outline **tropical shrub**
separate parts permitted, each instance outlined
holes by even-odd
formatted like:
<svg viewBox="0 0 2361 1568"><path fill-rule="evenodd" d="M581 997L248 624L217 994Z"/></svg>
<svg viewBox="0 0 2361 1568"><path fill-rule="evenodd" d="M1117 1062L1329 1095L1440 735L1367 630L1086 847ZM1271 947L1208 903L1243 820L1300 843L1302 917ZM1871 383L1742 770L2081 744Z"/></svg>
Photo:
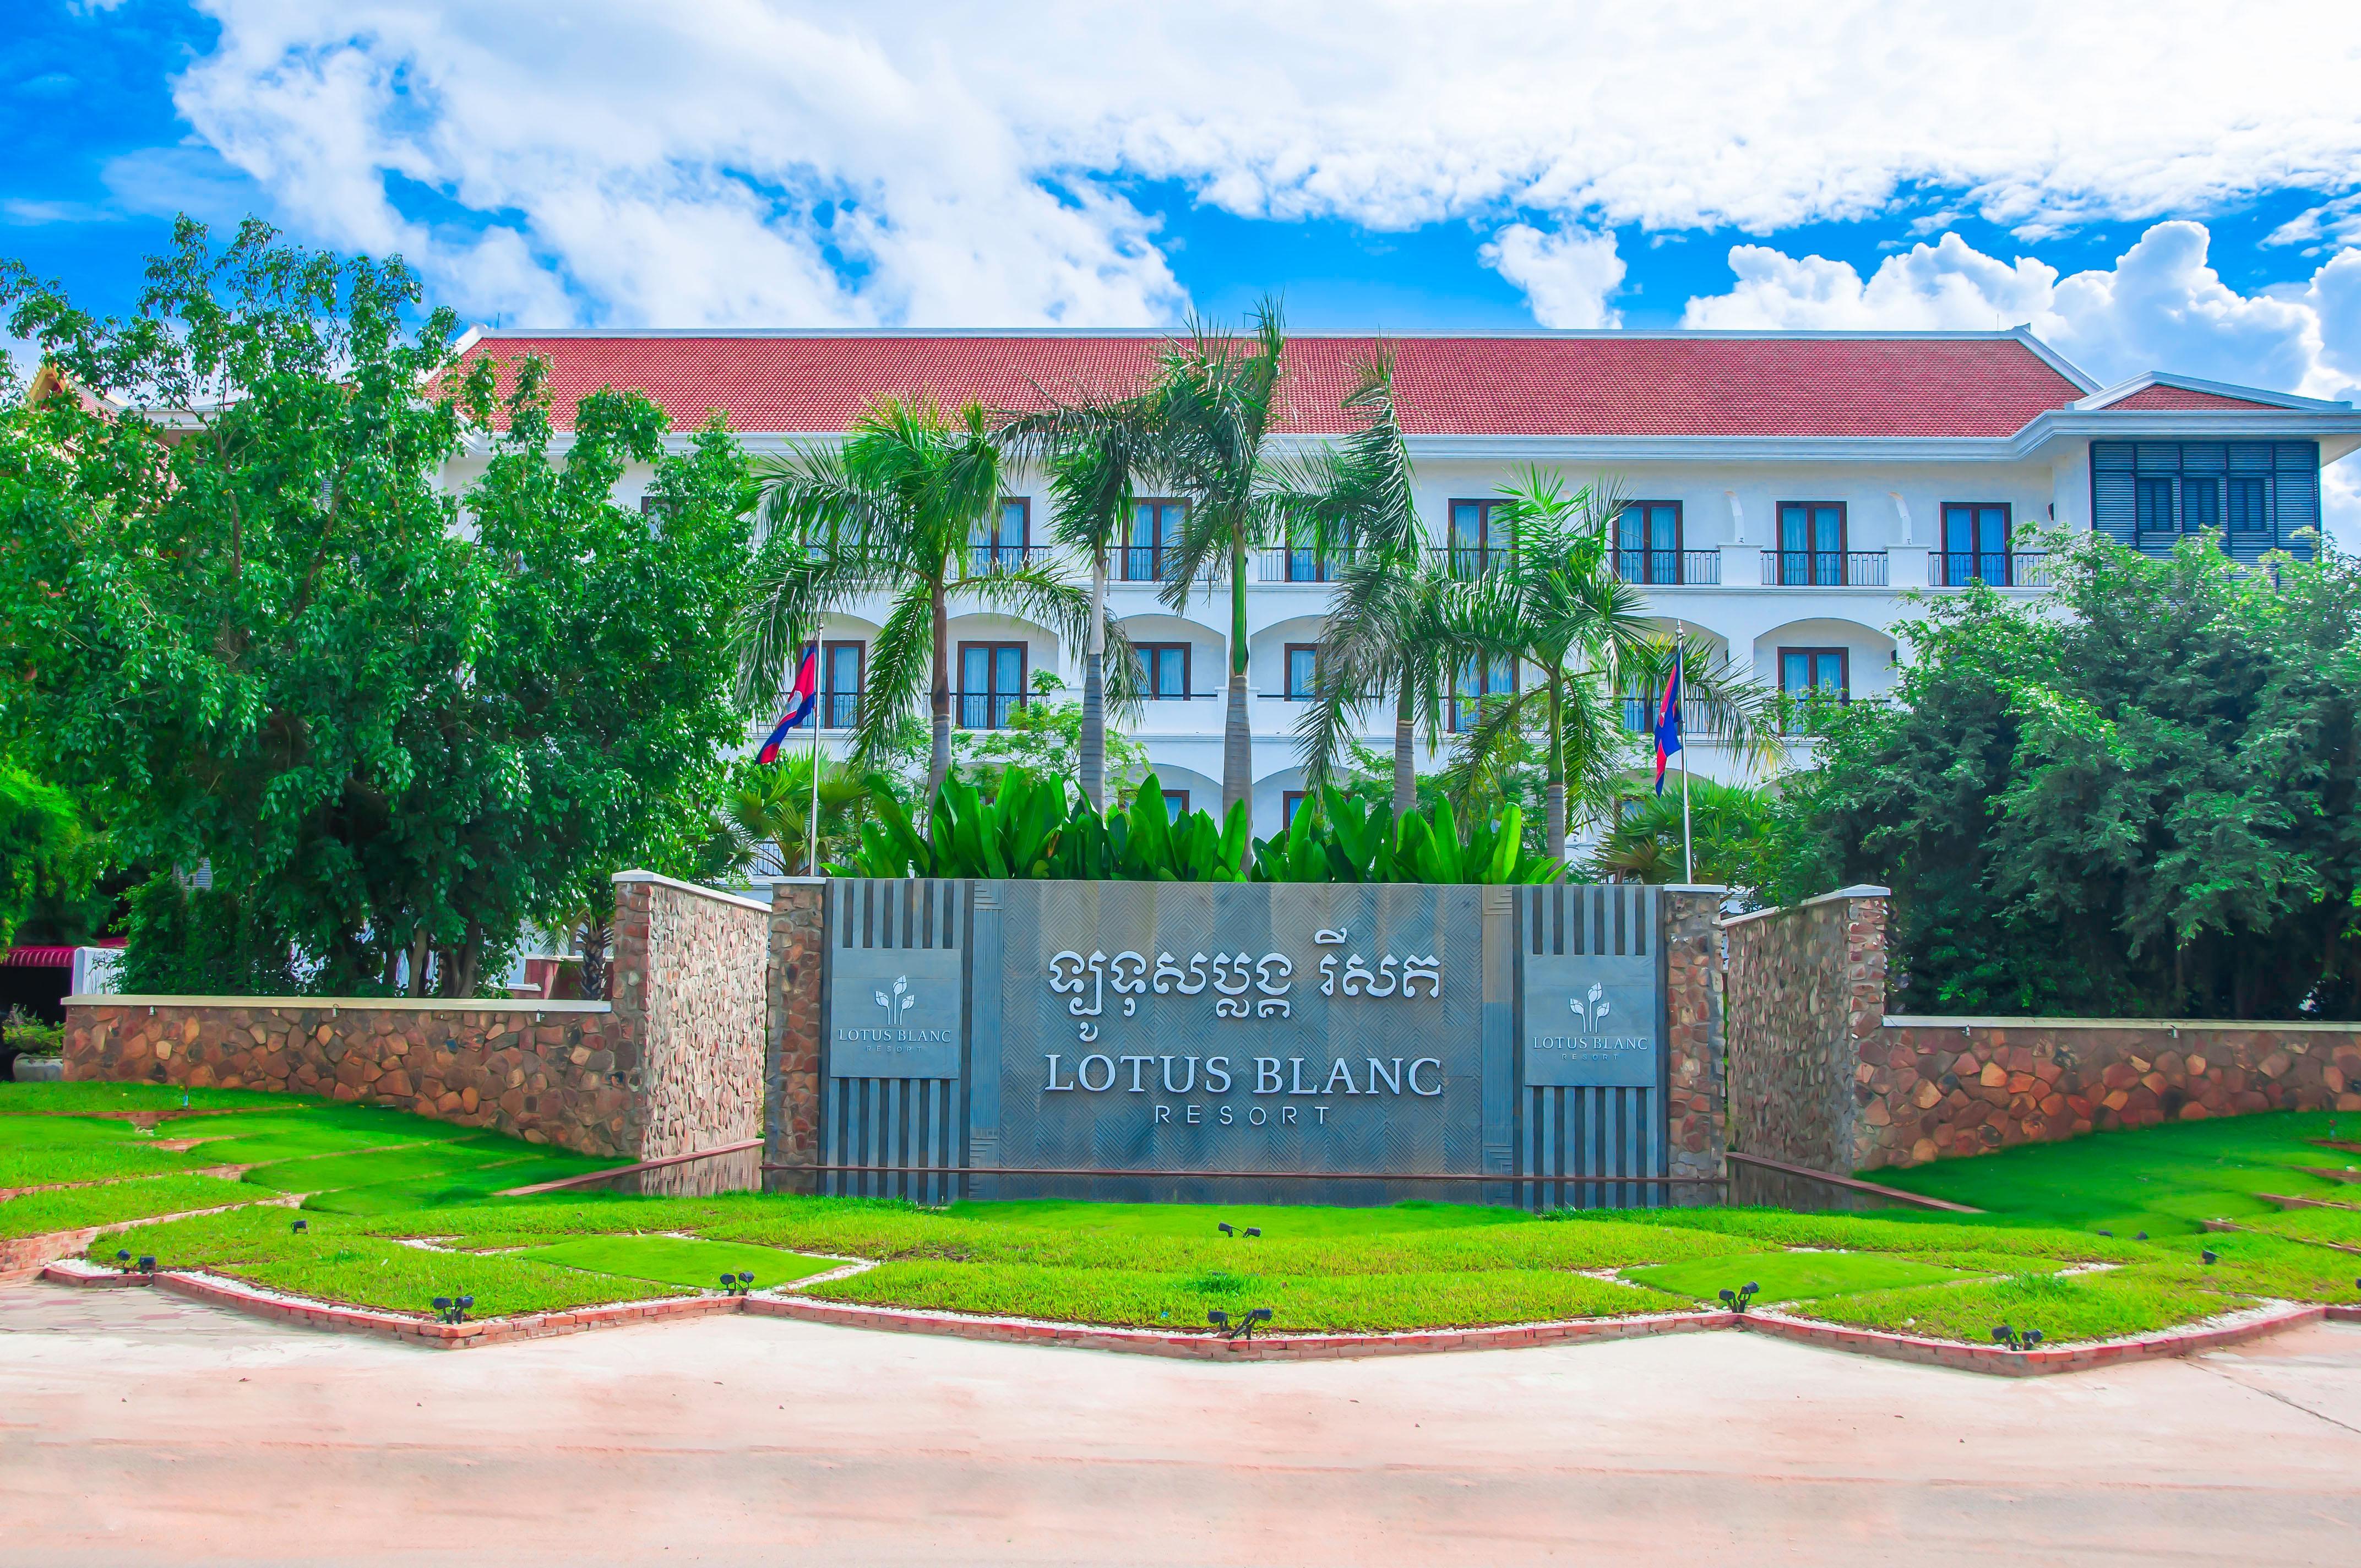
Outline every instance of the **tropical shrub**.
<svg viewBox="0 0 2361 1568"><path fill-rule="evenodd" d="M1554 881L1561 868L1556 861L1530 852L1525 846L1521 808L1512 804L1496 803L1496 809L1471 812L1464 831L1449 800L1438 800L1429 813L1410 812L1394 818L1383 809L1334 791L1321 791L1316 807L1307 801L1282 835L1257 842L1252 880L1265 882L1477 883L1530 883Z"/></svg>
<svg viewBox="0 0 2361 1568"><path fill-rule="evenodd" d="M1765 896L1783 904L1858 882L1892 887L1901 998L1913 1012L2361 1018L2361 564L2330 550L2315 564L2283 559L2268 572L2239 567L2209 539L2191 539L2160 558L2088 540L2064 550L2056 601L2027 606L1980 588L1929 603L1892 702L1851 705L1823 716L1817 766L1784 783Z"/></svg>

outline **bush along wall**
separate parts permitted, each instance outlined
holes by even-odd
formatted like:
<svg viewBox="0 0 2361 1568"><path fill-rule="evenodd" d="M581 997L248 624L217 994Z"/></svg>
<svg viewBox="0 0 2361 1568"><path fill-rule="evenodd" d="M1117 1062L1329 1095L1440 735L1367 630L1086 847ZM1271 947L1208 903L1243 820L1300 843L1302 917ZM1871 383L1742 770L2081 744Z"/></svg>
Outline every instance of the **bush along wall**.
<svg viewBox="0 0 2361 1568"><path fill-rule="evenodd" d="M1244 806L1236 806L1221 825L1204 811L1171 815L1154 773L1146 776L1129 806L1099 812L1060 779L1038 777L1011 768L990 798L957 777L948 778L928 812L923 835L886 780L873 779L876 819L862 824L859 848L850 862L829 867L834 874L889 879L905 877L1104 881L1531 883L1555 881L1561 867L1523 849L1521 808L1498 800L1471 808L1465 825L1448 802L1389 821L1384 810L1327 790L1300 809L1285 833L1251 840Z"/></svg>

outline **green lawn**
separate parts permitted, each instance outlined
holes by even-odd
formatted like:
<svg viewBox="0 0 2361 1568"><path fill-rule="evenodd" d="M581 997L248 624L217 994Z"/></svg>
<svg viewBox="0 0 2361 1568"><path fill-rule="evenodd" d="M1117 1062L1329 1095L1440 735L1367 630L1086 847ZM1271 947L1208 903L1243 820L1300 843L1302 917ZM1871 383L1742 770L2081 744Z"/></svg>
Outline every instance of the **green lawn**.
<svg viewBox="0 0 2361 1568"><path fill-rule="evenodd" d="M1624 1277L1656 1289L1714 1305L1724 1289L1738 1291L1750 1282L1761 1287L1754 1299L1764 1305L1905 1287L1957 1281L1972 1276L1909 1257L1880 1253L1786 1252L1727 1255L1624 1270Z"/></svg>
<svg viewBox="0 0 2361 1568"><path fill-rule="evenodd" d="M76 1113L134 1111L141 1112L254 1106L280 1107L331 1104L329 1101L242 1089L183 1088L168 1085L68 1082L33 1083L0 1083L0 1114L66 1112Z"/></svg>
<svg viewBox="0 0 2361 1568"><path fill-rule="evenodd" d="M2244 1220L2278 1212L2257 1195L2263 1192L2334 1199L2355 1192L2351 1186L2306 1174L2300 1167L2342 1167L2356 1157L2319 1147L2309 1140L2326 1138L2336 1118L2329 1113L2278 1113L2096 1134L2065 1142L2022 1146L1980 1157L1861 1174L1883 1184L2009 1215L2130 1236L2144 1229L2155 1236L2198 1232L2205 1219ZM2342 1121L2347 1137L2356 1129L2349 1113Z"/></svg>
<svg viewBox="0 0 2361 1568"><path fill-rule="evenodd" d="M848 1256L879 1266L810 1288L829 1299L1099 1323L1201 1329L1208 1313L1270 1307L1279 1332L1441 1328L1677 1310L1747 1282L1813 1316L1984 1343L2001 1321L2062 1343L2188 1321L2266 1299L2361 1301L2361 1258L2321 1244L2361 1235L2361 1212L2275 1209L2263 1191L2351 1200L2361 1189L2303 1173L2353 1157L2312 1146L2327 1117L2279 1115L2173 1125L1877 1175L1989 1212L1805 1213L1757 1209L1669 1209L1549 1214L1429 1201L1380 1207L972 1201L930 1211L898 1201L741 1194L674 1199L565 1192L504 1200L497 1192L612 1164L374 1107L247 1095L234 1115L166 1121L163 1135L205 1140L180 1156L119 1120L9 1114L0 1097L0 1170L140 1179L0 1202L0 1234L22 1234L209 1207L190 1198L308 1193L303 1234L283 1207L141 1225L93 1249L103 1259L121 1246L305 1295L422 1313L434 1295L475 1294L479 1315L538 1310L717 1288L721 1271L750 1270L764 1287L805 1278ZM93 1109L114 1087L63 1084L44 1109ZM187 1174L220 1162L257 1166L237 1184ZM2202 1233L2218 1216L2248 1229Z"/></svg>
<svg viewBox="0 0 2361 1568"><path fill-rule="evenodd" d="M0 1202L0 1237L19 1237L258 1201L269 1197L244 1183L204 1176L167 1176L27 1194Z"/></svg>
<svg viewBox="0 0 2361 1568"><path fill-rule="evenodd" d="M722 1274L751 1273L754 1288L771 1288L840 1266L837 1261L744 1244L667 1236L587 1236L528 1250L520 1255L534 1261L594 1273L700 1289L720 1288Z"/></svg>

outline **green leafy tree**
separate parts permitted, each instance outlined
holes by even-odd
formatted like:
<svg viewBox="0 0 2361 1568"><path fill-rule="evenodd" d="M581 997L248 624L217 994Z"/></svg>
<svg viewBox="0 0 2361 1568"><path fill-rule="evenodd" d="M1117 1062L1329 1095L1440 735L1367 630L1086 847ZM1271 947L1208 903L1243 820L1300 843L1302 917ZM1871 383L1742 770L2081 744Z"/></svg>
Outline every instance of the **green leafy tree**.
<svg viewBox="0 0 2361 1568"><path fill-rule="evenodd" d="M1818 762L1783 785L1768 895L1785 903L1855 881L1894 889L1898 980L1913 1010L1969 1013L2353 1018L2361 1011L2361 576L2351 557L2324 549L2317 564L2276 560L2266 572L2239 568L2209 539L2153 559L2101 542L2057 540L2058 602L2029 608L1979 587L1928 602L1894 699L1821 713Z"/></svg>
<svg viewBox="0 0 2361 1568"><path fill-rule="evenodd" d="M204 897L157 885L133 935L204 929L225 965L218 991L279 966L322 991L384 989L408 957L412 988L471 992L530 917L577 902L659 834L674 795L740 732L724 678L747 544L744 460L719 430L668 455L661 413L644 400L605 392L583 403L566 460L555 460L539 370L528 365L504 399L489 362L458 376L450 312L417 313L419 284L402 264L285 247L258 221L216 248L202 225L183 219L129 316L98 320L12 263L0 269L11 330L38 343L61 389L27 409L0 485L7 685L0 715L39 771L88 799L124 863L212 871ZM629 463L654 463L663 527L611 502L613 482ZM463 502L442 480L471 427L491 434L488 468Z"/></svg>
<svg viewBox="0 0 2361 1568"><path fill-rule="evenodd" d="M86 827L71 795L18 767L0 761L0 949L10 944L19 922L44 898L71 897L87 891L97 876L103 859L99 839Z"/></svg>

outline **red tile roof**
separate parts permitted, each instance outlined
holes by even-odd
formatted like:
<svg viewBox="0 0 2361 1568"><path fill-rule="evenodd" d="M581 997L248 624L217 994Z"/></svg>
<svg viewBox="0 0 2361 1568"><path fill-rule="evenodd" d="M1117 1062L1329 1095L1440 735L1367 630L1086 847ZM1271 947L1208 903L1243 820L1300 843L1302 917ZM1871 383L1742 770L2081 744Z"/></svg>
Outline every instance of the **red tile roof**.
<svg viewBox="0 0 2361 1568"><path fill-rule="evenodd" d="M1397 390L1406 427L1413 433L1532 436L2007 437L2038 414L2087 394L2022 340L2009 334L1876 337L1615 334L1417 336L1394 339ZM867 402L889 392L1009 408L1037 405L1041 394L1121 393L1140 384L1162 342L1153 335L909 334L575 335L488 332L469 352L506 361L533 353L552 360L552 397L564 418L585 394L607 385L648 392L685 428L718 409L741 432L815 433L842 431ZM1333 433L1353 426L1337 404L1377 338L1306 335L1290 339L1288 431Z"/></svg>
<svg viewBox="0 0 2361 1568"><path fill-rule="evenodd" d="M2279 405L2164 384L2157 383L2105 405L2108 410L2257 410L2282 411Z"/></svg>

